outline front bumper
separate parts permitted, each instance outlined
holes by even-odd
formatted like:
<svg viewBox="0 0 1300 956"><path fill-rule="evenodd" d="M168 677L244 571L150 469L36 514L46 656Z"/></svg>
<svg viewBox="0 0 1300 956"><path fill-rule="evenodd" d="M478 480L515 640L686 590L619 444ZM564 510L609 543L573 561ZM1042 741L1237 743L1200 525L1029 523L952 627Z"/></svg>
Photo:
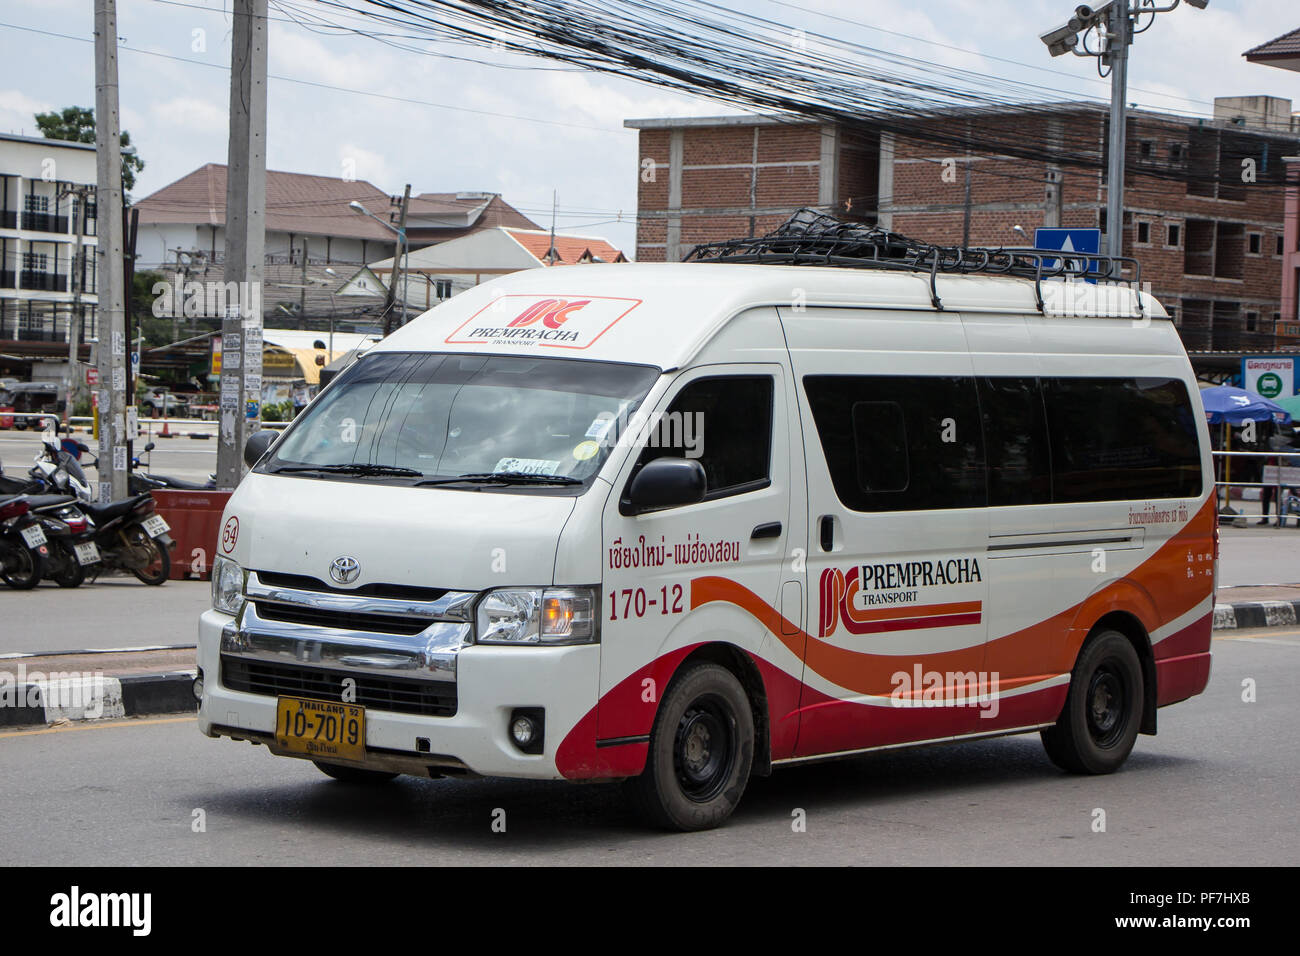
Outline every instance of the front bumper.
<svg viewBox="0 0 1300 956"><path fill-rule="evenodd" d="M592 707L598 693L600 645L541 647L466 645L455 653L456 709L454 716L442 717L392 712L366 707L366 761L356 766L414 774L467 772L479 775L563 779L555 764L555 753L568 733ZM229 689L222 681L221 651L222 631L234 621L230 616L210 609L199 618L198 665L205 675L198 719L203 734L258 741L278 753L274 740L277 697ZM523 754L507 736L511 711L519 707L541 707L546 711L543 753Z"/></svg>

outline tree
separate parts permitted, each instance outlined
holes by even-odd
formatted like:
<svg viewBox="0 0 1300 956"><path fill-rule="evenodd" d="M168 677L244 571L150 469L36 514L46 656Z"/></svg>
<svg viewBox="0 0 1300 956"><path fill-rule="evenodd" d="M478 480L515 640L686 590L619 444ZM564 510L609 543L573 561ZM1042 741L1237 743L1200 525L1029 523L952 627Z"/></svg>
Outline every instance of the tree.
<svg viewBox="0 0 1300 956"><path fill-rule="evenodd" d="M96 129L93 109L71 106L60 111L35 114L35 121L45 138L93 144L96 139ZM130 203L129 191L134 187L137 173L144 169L145 164L131 146L130 134L123 130L120 134L120 144L122 148L122 180L126 203Z"/></svg>

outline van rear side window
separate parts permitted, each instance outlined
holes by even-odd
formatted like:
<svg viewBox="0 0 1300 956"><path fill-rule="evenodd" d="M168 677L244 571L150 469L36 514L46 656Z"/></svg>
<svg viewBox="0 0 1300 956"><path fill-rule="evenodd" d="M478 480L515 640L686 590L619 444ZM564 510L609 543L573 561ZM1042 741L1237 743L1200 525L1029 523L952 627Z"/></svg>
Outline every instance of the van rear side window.
<svg viewBox="0 0 1300 956"><path fill-rule="evenodd" d="M803 382L836 494L845 507L860 512L927 510L1016 505L1195 497L1202 492L1201 464L1196 421L1185 384L1179 379L1063 378L1005 377L981 378L914 376L805 376Z"/></svg>
<svg viewBox="0 0 1300 956"><path fill-rule="evenodd" d="M1042 385L1051 439L1054 501L1067 502L1195 497L1201 493L1201 467L1196 421L1186 388L1182 380L1165 378L1071 378L1043 378Z"/></svg>

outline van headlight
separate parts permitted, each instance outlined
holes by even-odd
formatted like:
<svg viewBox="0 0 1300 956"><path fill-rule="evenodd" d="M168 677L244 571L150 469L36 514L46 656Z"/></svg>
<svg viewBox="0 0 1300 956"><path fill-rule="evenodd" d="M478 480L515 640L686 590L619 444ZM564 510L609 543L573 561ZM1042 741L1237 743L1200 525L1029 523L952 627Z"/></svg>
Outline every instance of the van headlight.
<svg viewBox="0 0 1300 956"><path fill-rule="evenodd" d="M211 576L212 605L214 609L237 617L245 603L245 588L246 572L234 561L218 555L214 560Z"/></svg>
<svg viewBox="0 0 1300 956"><path fill-rule="evenodd" d="M597 593L594 588L571 588L506 588L489 591L479 602L476 615L476 642L487 644L533 644L554 645L595 643L599 641L599 619Z"/></svg>

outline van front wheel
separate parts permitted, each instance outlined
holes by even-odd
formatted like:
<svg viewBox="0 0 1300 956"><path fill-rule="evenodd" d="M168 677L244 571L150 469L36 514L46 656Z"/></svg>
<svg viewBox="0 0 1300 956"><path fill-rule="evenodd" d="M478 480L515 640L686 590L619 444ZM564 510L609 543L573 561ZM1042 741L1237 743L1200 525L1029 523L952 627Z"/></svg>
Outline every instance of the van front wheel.
<svg viewBox="0 0 1300 956"><path fill-rule="evenodd" d="M671 685L661 704L653 726L645 771L630 782L633 798L652 823L665 828L688 831L712 828L722 824L736 808L748 782L754 751L754 721L748 697L733 673L716 664L700 663L683 672Z"/></svg>
<svg viewBox="0 0 1300 956"><path fill-rule="evenodd" d="M1085 645L1075 665L1064 709L1055 725L1040 733L1049 758L1060 768L1073 773L1104 774L1113 772L1122 765L1133 748L1140 726L1144 700L1144 691L1140 661L1129 639L1116 631L1106 630L1099 633Z"/></svg>

